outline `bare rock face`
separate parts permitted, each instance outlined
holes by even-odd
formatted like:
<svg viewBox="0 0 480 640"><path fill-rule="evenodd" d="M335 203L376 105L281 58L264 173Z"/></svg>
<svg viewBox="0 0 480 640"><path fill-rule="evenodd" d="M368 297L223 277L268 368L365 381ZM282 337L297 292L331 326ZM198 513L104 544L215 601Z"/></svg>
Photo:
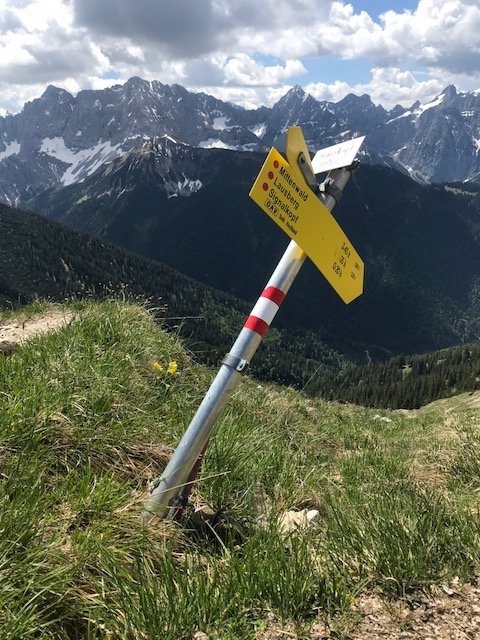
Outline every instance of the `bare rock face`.
<svg viewBox="0 0 480 640"><path fill-rule="evenodd" d="M416 120L413 135L398 152L396 158L415 177L427 182L460 181L476 176L480 170L480 96L475 93L457 93L454 87L450 86L434 100L425 105L417 107L409 118Z"/></svg>

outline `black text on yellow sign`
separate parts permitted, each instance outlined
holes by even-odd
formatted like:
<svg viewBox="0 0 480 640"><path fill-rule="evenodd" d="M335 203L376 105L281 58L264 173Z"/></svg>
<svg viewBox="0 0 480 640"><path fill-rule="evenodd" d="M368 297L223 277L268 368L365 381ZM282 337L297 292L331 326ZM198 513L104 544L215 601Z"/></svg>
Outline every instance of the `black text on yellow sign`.
<svg viewBox="0 0 480 640"><path fill-rule="evenodd" d="M346 236L330 212L307 186L299 169L290 165L276 149L272 148L250 192L250 196L261 209L292 239L297 243L318 268L346 304L350 302L363 293L364 264Z"/></svg>

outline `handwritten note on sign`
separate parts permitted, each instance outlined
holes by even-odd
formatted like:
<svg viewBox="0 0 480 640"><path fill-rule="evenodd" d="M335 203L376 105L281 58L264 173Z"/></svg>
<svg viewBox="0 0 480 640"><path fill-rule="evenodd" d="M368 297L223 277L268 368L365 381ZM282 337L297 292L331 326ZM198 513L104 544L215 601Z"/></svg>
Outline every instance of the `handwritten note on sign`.
<svg viewBox="0 0 480 640"><path fill-rule="evenodd" d="M332 169L349 166L353 161L359 150L366 136L363 136L319 150L315 155L312 161L313 169L315 174L321 173Z"/></svg>
<svg viewBox="0 0 480 640"><path fill-rule="evenodd" d="M329 211L307 186L299 169L290 165L276 149L272 147L250 192L250 196L263 211L292 239L296 242L318 268L345 303L349 303L363 293L364 264L343 231Z"/></svg>

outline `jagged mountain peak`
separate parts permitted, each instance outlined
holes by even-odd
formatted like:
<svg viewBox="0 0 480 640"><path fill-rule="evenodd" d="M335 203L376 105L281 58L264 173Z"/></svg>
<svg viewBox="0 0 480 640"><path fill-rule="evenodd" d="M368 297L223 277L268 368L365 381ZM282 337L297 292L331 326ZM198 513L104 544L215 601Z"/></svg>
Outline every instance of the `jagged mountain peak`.
<svg viewBox="0 0 480 640"><path fill-rule="evenodd" d="M442 94L449 97L453 97L457 95L457 91L455 86L453 85L448 85L441 93L442 96Z"/></svg>
<svg viewBox="0 0 480 640"><path fill-rule="evenodd" d="M129 86L138 87L146 87L150 88L152 86L151 85L150 81L140 78L142 77L136 76L131 76L133 77L129 78L125 84L125 87L131 87Z"/></svg>
<svg viewBox="0 0 480 640"><path fill-rule="evenodd" d="M304 91L299 85L295 85L283 96L280 99L274 106L274 108L280 109L293 104L300 104L304 102L310 98L311 100L315 100L312 96Z"/></svg>
<svg viewBox="0 0 480 640"><path fill-rule="evenodd" d="M395 118L405 113L407 110L406 108L398 104L389 112L390 118Z"/></svg>
<svg viewBox="0 0 480 640"><path fill-rule="evenodd" d="M366 105L370 106L370 105L374 106L373 102L368 94L362 94L361 96L351 93L349 93L342 99L337 103L337 106L353 106L360 105L364 106Z"/></svg>
<svg viewBox="0 0 480 640"><path fill-rule="evenodd" d="M293 95L299 96L303 97L306 93L303 88L300 85L296 84L289 90L288 94Z"/></svg>
<svg viewBox="0 0 480 640"><path fill-rule="evenodd" d="M69 99L73 100L73 96L68 92L62 88L57 87L53 85L49 84L43 93L40 97L42 101L56 99L60 101L69 100Z"/></svg>

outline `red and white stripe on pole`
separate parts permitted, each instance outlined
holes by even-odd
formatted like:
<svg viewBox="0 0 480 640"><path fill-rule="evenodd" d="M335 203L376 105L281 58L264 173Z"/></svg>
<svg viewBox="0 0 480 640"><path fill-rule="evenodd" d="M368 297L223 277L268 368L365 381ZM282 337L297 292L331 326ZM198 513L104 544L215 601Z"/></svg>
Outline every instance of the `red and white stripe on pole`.
<svg viewBox="0 0 480 640"><path fill-rule="evenodd" d="M251 313L244 324L244 328L249 329L264 337L268 329L285 297L286 293L274 286L267 286L261 294Z"/></svg>

